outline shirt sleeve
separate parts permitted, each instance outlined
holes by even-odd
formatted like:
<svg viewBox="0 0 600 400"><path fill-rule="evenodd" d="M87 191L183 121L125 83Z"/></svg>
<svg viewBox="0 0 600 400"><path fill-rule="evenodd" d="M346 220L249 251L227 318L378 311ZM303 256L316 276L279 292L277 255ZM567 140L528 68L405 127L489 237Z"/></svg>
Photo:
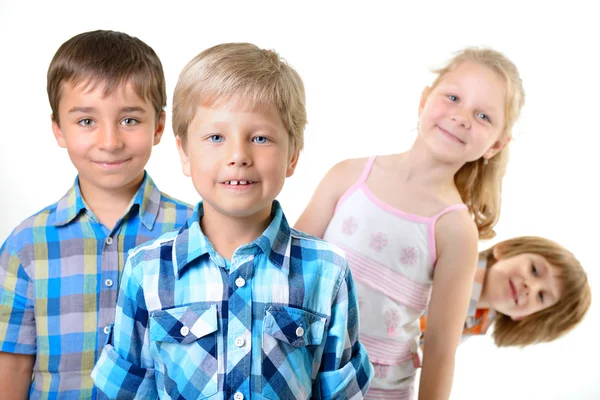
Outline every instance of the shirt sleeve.
<svg viewBox="0 0 600 400"><path fill-rule="evenodd" d="M313 392L319 399L362 399L366 393L373 375L373 368L368 358L366 350L359 340L359 314L357 296L350 270L346 261L346 271L332 306L332 315L327 336L322 362L315 384L317 386Z"/></svg>
<svg viewBox="0 0 600 400"><path fill-rule="evenodd" d="M141 399L158 398L154 374L153 361L149 354L148 323L148 313L144 298L143 289L135 275L135 266L129 257L122 275L115 316L115 320L108 337L107 342L91 375L95 385L105 396L111 399ZM142 269L140 265L138 271Z"/></svg>
<svg viewBox="0 0 600 400"><path fill-rule="evenodd" d="M34 286L32 280L18 255L15 243L16 241L13 233L5 242L0 249L0 351L4 352L33 355L37 353L36 338L36 327L34 305Z"/></svg>

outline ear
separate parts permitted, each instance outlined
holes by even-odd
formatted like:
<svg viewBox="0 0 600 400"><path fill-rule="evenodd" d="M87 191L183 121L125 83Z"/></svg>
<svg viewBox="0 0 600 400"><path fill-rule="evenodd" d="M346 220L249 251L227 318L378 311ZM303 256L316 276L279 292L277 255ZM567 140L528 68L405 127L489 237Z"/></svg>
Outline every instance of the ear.
<svg viewBox="0 0 600 400"><path fill-rule="evenodd" d="M166 115L165 111L161 111L160 115L159 115L153 139L153 145L156 145L160 143L165 127Z"/></svg>
<svg viewBox="0 0 600 400"><path fill-rule="evenodd" d="M188 155L186 154L186 150L184 145L181 140L180 137L176 137L176 143L182 167L183 174L189 177L191 176L190 167L190 163Z"/></svg>
<svg viewBox="0 0 600 400"><path fill-rule="evenodd" d="M495 260L497 261L503 258L502 252L501 245L495 245L493 248L492 252Z"/></svg>
<svg viewBox="0 0 600 400"><path fill-rule="evenodd" d="M300 151L299 150L295 150L292 154L288 163L287 171L286 172L286 178L287 178L291 177L294 173L299 159L299 155Z"/></svg>
<svg viewBox="0 0 600 400"><path fill-rule="evenodd" d="M423 89L423 90L421 95L418 112L418 116L420 117L427 101L428 97L431 92L431 88L427 86Z"/></svg>
<svg viewBox="0 0 600 400"><path fill-rule="evenodd" d="M55 119L53 115L51 115L52 130L57 143L60 147L65 148L67 147L65 138L63 133L59 125Z"/></svg>
<svg viewBox="0 0 600 400"><path fill-rule="evenodd" d="M502 137L504 138L499 139L484 153L483 158L488 159L488 160L495 156L497 154L503 149L507 146L510 141L510 137L508 136Z"/></svg>

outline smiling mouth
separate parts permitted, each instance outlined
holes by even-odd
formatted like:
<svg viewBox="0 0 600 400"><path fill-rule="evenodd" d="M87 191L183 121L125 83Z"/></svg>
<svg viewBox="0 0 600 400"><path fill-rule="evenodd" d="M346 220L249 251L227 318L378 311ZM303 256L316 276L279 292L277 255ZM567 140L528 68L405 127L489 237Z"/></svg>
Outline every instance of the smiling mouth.
<svg viewBox="0 0 600 400"><path fill-rule="evenodd" d="M516 289L512 281L510 280L509 279L509 284L512 296L516 305L518 305L518 294Z"/></svg>
<svg viewBox="0 0 600 400"><path fill-rule="evenodd" d="M438 127L443 134L448 137L452 140L456 142L461 144L465 144L465 142L450 132L439 126Z"/></svg>
<svg viewBox="0 0 600 400"><path fill-rule="evenodd" d="M94 161L94 163L99 164L105 166L117 166L122 164L130 160L131 159L123 159L125 160L109 161Z"/></svg>
<svg viewBox="0 0 600 400"><path fill-rule="evenodd" d="M221 183L227 185L232 186L239 186L250 185L256 183L256 181L242 180L232 180L228 181L225 181Z"/></svg>

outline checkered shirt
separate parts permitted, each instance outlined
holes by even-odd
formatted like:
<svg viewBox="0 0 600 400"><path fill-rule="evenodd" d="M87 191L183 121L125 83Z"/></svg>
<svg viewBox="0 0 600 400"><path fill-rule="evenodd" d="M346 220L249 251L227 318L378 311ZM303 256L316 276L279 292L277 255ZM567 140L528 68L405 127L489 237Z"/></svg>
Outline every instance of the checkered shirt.
<svg viewBox="0 0 600 400"><path fill-rule="evenodd" d="M119 278L128 251L138 245L182 226L193 210L185 204L167 197L158 190L147 173L141 186L133 198L126 212L111 231L101 224L87 207L81 195L78 179L62 199L22 222L6 240L0 250L0 351L32 355L36 357L33 380L30 393L32 399L95 399L96 393L90 374L107 339L108 325L113 321L117 297Z"/></svg>
<svg viewBox="0 0 600 400"><path fill-rule="evenodd" d="M169 233L132 251L127 262L119 295L113 333L92 374L95 383L109 398L138 399L162 398L177 399L304 399L311 398L362 399L373 373L365 349L358 340L359 318L354 284L343 252L330 244L290 228L277 201L273 201L272 221L263 234L252 243L239 247L229 261L218 254L202 232L199 223L203 215L202 202L179 232Z"/></svg>

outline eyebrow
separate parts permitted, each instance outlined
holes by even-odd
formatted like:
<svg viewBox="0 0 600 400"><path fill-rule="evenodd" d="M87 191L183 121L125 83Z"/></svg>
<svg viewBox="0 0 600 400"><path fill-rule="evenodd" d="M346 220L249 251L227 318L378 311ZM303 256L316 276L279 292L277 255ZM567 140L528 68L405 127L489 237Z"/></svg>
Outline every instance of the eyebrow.
<svg viewBox="0 0 600 400"><path fill-rule="evenodd" d="M543 258L536 261L536 265L543 265L544 270L544 274L551 278L556 284L554 290L547 290L547 292L551 294L556 304L560 299L560 291L558 287L560 283L560 279L559 274L556 273L556 268L552 266L545 258Z"/></svg>
<svg viewBox="0 0 600 400"><path fill-rule="evenodd" d="M67 112L70 113L78 113L76 112L85 113L91 113L97 111L97 109L93 107L77 107L77 106L72 108ZM134 106L132 107L124 107L120 109L119 108L119 112L136 112L145 113L146 111L145 109L141 107Z"/></svg>

